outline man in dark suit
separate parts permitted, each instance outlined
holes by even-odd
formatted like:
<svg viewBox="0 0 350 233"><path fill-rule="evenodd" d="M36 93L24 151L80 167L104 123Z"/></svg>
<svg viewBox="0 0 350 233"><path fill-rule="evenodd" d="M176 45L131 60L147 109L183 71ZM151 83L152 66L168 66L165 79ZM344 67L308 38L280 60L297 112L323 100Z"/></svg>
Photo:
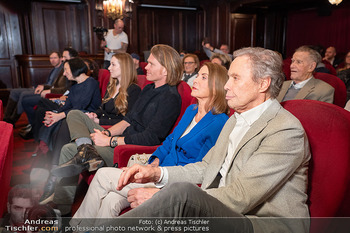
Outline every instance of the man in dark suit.
<svg viewBox="0 0 350 233"><path fill-rule="evenodd" d="M342 61L336 57L336 51L335 47L331 46L327 48L325 53L325 57L322 59L328 62L335 68L339 67L338 66Z"/></svg>
<svg viewBox="0 0 350 233"><path fill-rule="evenodd" d="M15 124L24 110L22 104L22 100L25 98L34 96L34 98L38 101L43 94L50 93L52 87L58 88L56 93L64 94L62 93L66 90L63 90L66 83L65 84L65 79L62 74L63 74L63 67L60 53L54 50L49 56L51 65L54 67L51 71L45 83L46 84L39 85L35 88L17 88L11 90L4 117L4 121L9 122L7 123Z"/></svg>

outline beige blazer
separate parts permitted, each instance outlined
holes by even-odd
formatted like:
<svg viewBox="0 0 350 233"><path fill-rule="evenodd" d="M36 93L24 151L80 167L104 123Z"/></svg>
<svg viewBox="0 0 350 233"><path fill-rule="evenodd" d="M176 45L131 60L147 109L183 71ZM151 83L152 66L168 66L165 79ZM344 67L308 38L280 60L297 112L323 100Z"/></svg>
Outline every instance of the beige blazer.
<svg viewBox="0 0 350 233"><path fill-rule="evenodd" d="M335 91L333 87L327 83L321 80L312 77L298 93L295 97L294 99L307 99L316 100L329 103L333 103L334 97L334 91ZM289 80L284 82L279 94L277 98L276 98L280 103L288 91L288 90L292 81L293 80Z"/></svg>
<svg viewBox="0 0 350 233"><path fill-rule="evenodd" d="M214 180L219 172L227 154L229 136L236 124L236 119L233 115L226 123L214 147L207 153L202 162L187 165L183 167L167 167L169 174L169 183L185 181L202 184L201 188L235 211L245 215L253 221L254 232L288 232L291 228L297 232L308 232L309 224L309 213L307 203L307 174L310 155L308 143L304 130L300 122L290 113L281 107L277 100L273 100L272 104L252 126L240 142L234 154L229 171L226 177L226 186L219 188L214 184ZM303 217L307 220L301 223L295 223L291 226L279 220L263 221L258 217Z"/></svg>

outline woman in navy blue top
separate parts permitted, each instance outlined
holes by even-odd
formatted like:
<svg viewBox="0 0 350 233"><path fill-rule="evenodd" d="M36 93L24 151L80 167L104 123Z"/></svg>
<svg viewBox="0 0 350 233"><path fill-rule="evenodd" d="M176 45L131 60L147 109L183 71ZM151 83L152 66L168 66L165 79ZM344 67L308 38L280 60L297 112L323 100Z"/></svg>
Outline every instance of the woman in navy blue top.
<svg viewBox="0 0 350 233"><path fill-rule="evenodd" d="M69 91L68 97L65 104L56 111L47 111L44 118L44 126L41 127L39 134L39 140L44 141L50 147L51 142L50 139L53 132L58 129L59 124L60 126L60 121L66 117L69 111L76 109L85 111L89 112L94 111L100 106L101 102L101 97L99 89L99 83L93 78L86 75L88 68L84 62L81 58L75 58L65 62L64 67L64 74L68 80L78 82L70 88Z"/></svg>
<svg viewBox="0 0 350 233"><path fill-rule="evenodd" d="M205 63L199 71L196 79L194 80L191 95L197 99L198 104L189 106L172 134L169 135L163 143L153 154L150 159L151 166L168 166L183 165L196 162L201 161L208 151L215 143L222 129L228 118L227 114L229 110L225 97L225 93L224 86L228 79L227 70L223 67L217 64L209 63ZM126 186L120 191L116 190L119 178L123 170L116 168L100 168L90 185L89 189L83 202L70 223L73 225L85 226L85 224L92 225L97 225L103 223L101 219L91 223L91 218L109 218L116 217L122 209L130 205L128 195L129 191L129 197L134 194L129 190L142 187L144 201L150 198L160 189L155 188L154 184L130 184ZM81 221L83 218L89 218L90 222ZM131 205L132 208L136 206Z"/></svg>

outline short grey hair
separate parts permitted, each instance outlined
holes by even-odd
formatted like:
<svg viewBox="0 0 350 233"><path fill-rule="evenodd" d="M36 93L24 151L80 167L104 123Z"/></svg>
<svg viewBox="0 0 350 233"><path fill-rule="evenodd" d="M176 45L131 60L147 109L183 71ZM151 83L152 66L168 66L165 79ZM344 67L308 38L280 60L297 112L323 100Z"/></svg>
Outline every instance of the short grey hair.
<svg viewBox="0 0 350 233"><path fill-rule="evenodd" d="M258 47L248 47L237 50L233 53L234 58L244 56L248 57L250 62L251 66L253 81L259 82L259 79L262 79L270 77L271 79L271 83L268 91L269 91L271 98L276 98L279 93L284 80L284 75L282 69L282 58L280 54L276 52L271 50Z"/></svg>
<svg viewBox="0 0 350 233"><path fill-rule="evenodd" d="M322 61L322 58L319 52L314 49L309 47L310 46L302 46L298 48L294 51L297 52L307 52L312 61L313 61L317 64L316 65Z"/></svg>

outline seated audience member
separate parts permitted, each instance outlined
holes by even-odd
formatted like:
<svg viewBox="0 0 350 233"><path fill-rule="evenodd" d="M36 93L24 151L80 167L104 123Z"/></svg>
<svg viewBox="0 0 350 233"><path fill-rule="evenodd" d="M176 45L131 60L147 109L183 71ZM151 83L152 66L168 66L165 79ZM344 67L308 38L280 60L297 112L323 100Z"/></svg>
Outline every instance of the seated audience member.
<svg viewBox="0 0 350 233"><path fill-rule="evenodd" d="M225 98L224 86L227 81L227 71L221 66L217 64L207 63L202 66L193 84L192 96L197 98L198 104L189 106L173 133L169 135L163 143L151 156L149 162L153 166L169 166L184 165L200 161L216 142L221 130L228 118L226 114L229 110ZM137 185L130 184L120 192L116 190L118 178L123 170L115 168L103 168L98 171L91 184L83 202L71 221L77 225L86 225L82 222L78 223L80 218L110 218L118 216L121 210L129 206L130 204L127 199L128 190L135 192L142 193L146 196L151 196L160 190L150 183L144 187ZM99 225L101 222L95 222L94 225Z"/></svg>
<svg viewBox="0 0 350 233"><path fill-rule="evenodd" d="M47 111L44 118L43 125L39 132L39 140L45 142L52 150L52 134L57 131L61 123L61 120L66 118L67 115L70 110L77 109L88 112L94 111L100 106L101 102L101 97L99 89L99 85L97 81L93 78L87 75L88 71L88 68L84 61L80 58L75 58L69 60L65 62L64 67L64 74L68 80L78 82L70 88L68 96L66 101L64 105L55 111Z"/></svg>
<svg viewBox="0 0 350 233"><path fill-rule="evenodd" d="M66 89L66 81L62 74L63 74L63 65L61 59L61 53L54 51L49 56L50 62L53 67L45 83L46 84L38 85L35 89L31 88L16 88L11 90L7 105L6 110L4 114L4 121L5 121L14 125L24 111L22 102L25 98L29 102L34 106L37 104L41 97L46 95L48 93L52 93L63 94Z"/></svg>
<svg viewBox="0 0 350 233"><path fill-rule="evenodd" d="M137 76L133 61L130 55L126 53L121 53L112 55L111 63L109 70L111 73L109 84L101 106L94 112L87 112L85 113L79 110L71 110L68 116L75 118L84 124L87 130L89 125L90 125L106 133L100 125L113 125L123 120L126 113L132 109L141 91L140 87L137 84ZM61 148L66 144L70 142L71 140L69 129L66 122L63 122L59 130L55 136L52 153L52 168L56 167L58 165ZM44 193L40 200L40 204L45 204L50 201L52 201L55 185L57 178L51 175L48 180L44 190Z"/></svg>
<svg viewBox="0 0 350 233"><path fill-rule="evenodd" d="M63 74L63 63L68 60L72 58L78 54L74 49L70 48L66 48L63 52L64 56L62 65L62 70L61 75L58 80L61 87L55 88L55 84L54 82L52 89L47 90L43 90L40 96L28 96L22 100L22 104L23 108L26 113L28 119L29 125L22 129L18 134L24 139L30 139L34 137L34 134L38 135L40 127L42 126L41 119L42 121L43 117L37 117L37 121L39 118L39 124L36 124L36 109L41 109L43 101L49 101L48 106L53 105L53 108L42 109L43 111L56 110L59 108L59 104L56 106L48 100L44 100L46 95L50 93L57 94L65 94L72 84ZM58 102L63 104L67 95L63 95L60 99L64 99L64 100Z"/></svg>
<svg viewBox="0 0 350 233"><path fill-rule="evenodd" d="M28 139L32 137L37 141L39 140L39 131L43 124L43 119L45 115L46 111L56 110L61 107L61 103L65 102L66 97L69 93L70 87L77 82L73 81L69 81L65 76L66 82L66 90L60 98L61 101L54 102L42 97L37 104L36 110L33 105L25 100L21 101L26 104L22 105L24 106L29 122L32 127L30 131L24 132L22 136L24 139ZM64 48L62 55L62 61L65 62L78 56L78 52L72 48ZM45 98L46 92L44 96Z"/></svg>
<svg viewBox="0 0 350 233"><path fill-rule="evenodd" d="M161 144L169 133L181 111L181 97L178 92L176 86L181 80L182 65L180 56L172 47L165 45L154 45L151 50L151 54L148 59L147 72L147 80L155 82L146 86L142 91L132 110L128 112L123 120L109 128L108 131L102 131L92 125L88 125L88 130L85 124L75 117L68 115L67 121L71 136L72 143L67 144L62 148L59 162L59 166L51 171L54 176L72 176L86 170L92 171L97 169L102 162L102 157L107 166L113 166L114 147L126 144L146 145L148 146ZM70 205L74 202L75 186L63 186L61 181L56 188L54 198L54 202L60 207L63 214L70 210Z"/></svg>
<svg viewBox="0 0 350 233"><path fill-rule="evenodd" d="M339 69L338 68L337 75L344 83L346 87L347 91L347 100L349 100L350 98L350 52L348 52L345 58L344 67Z"/></svg>
<svg viewBox="0 0 350 233"><path fill-rule="evenodd" d="M295 99L308 99L321 101L331 103L333 103L334 95L334 88L328 84L321 80L315 79L313 76L313 72L315 68L317 63L322 59L319 53L313 49L312 49L307 46L301 46L294 53L292 58L292 62L290 66L291 72L290 80L284 82L280 92L277 98L277 100L281 102L283 101Z"/></svg>
<svg viewBox="0 0 350 233"><path fill-rule="evenodd" d="M350 52L348 52L345 57L345 60L343 64L342 62L342 67L338 66L337 71L338 72L344 70L350 69Z"/></svg>
<svg viewBox="0 0 350 233"><path fill-rule="evenodd" d="M198 57L194 54L186 54L185 56L184 54L183 60L184 74L183 72L182 80L184 81L191 87L193 86L193 82L197 76L200 64Z"/></svg>
<svg viewBox="0 0 350 233"><path fill-rule="evenodd" d="M140 58L138 54L134 53L132 53L131 56L132 58L136 69L137 75L144 75L144 73L142 69L139 64Z"/></svg>
<svg viewBox="0 0 350 233"><path fill-rule="evenodd" d="M214 53L225 54L230 57L231 61L233 57L232 54L228 53L230 52L228 45L224 44L221 45L219 49L213 47L206 38L202 41L202 43L203 49L206 54L208 58L210 58L212 57Z"/></svg>
<svg viewBox="0 0 350 233"><path fill-rule="evenodd" d="M325 58L324 56L323 60L327 61L335 68L339 67L338 66L341 62L341 60L336 58L336 51L335 47L331 46L327 48L325 54Z"/></svg>
<svg viewBox="0 0 350 233"><path fill-rule="evenodd" d="M276 98L283 80L282 65L282 60L278 54L273 51L261 48L244 48L234 52L234 59L228 72L229 79L225 86L227 100L229 107L235 110L234 114L226 123L221 132L215 145L205 156L202 161L181 166L158 167L135 165L129 168L123 168L116 190L121 190L131 183L143 183L154 182L158 187L165 186L146 202L142 202L142 195L129 191L128 196L131 205L134 209L124 214L122 218L116 218L107 223L113 226L129 226L133 224L134 218L147 217L233 217L226 221L224 230L231 232L308 232L309 224L309 212L307 202L308 163L311 156L305 132L300 122L290 113L281 107ZM291 225L287 218L294 218ZM271 220L264 217L276 217ZM195 184L201 184L200 188Z"/></svg>
<svg viewBox="0 0 350 233"><path fill-rule="evenodd" d="M215 53L211 56L210 61L213 63L215 63L223 66L228 70L232 61L232 59L230 59L230 57L225 54L221 54Z"/></svg>
<svg viewBox="0 0 350 233"><path fill-rule="evenodd" d="M25 215L26 211L30 210L33 206L37 204L37 200L33 195L33 191L29 184L20 184L15 186L9 191L8 196L7 209L8 213L5 216L0 227L0 232L1 228L12 227L21 227L25 226ZM6 230L1 232L17 232L16 230L11 230L12 228Z"/></svg>

